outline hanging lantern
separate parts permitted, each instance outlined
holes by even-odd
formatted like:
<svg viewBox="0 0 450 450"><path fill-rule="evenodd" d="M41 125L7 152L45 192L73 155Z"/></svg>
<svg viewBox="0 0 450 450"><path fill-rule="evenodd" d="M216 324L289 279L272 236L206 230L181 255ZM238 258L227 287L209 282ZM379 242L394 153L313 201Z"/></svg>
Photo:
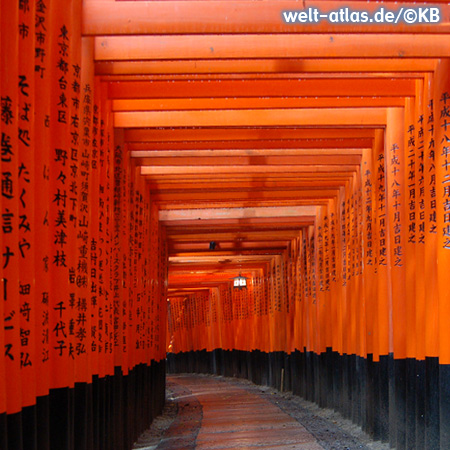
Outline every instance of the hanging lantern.
<svg viewBox="0 0 450 450"><path fill-rule="evenodd" d="M233 278L233 287L236 288L240 289L248 287L247 286L247 277L245 277L240 274L238 275L240 276Z"/></svg>

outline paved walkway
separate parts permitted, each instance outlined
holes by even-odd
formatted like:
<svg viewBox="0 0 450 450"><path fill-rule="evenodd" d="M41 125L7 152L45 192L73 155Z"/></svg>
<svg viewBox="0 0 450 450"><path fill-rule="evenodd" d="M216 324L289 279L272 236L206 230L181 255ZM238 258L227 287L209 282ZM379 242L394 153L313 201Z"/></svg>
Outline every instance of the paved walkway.
<svg viewBox="0 0 450 450"><path fill-rule="evenodd" d="M196 441L196 450L210 450L253 449L257 448L270 449L286 449L323 450L314 437L300 424L279 408L261 397L242 388L225 382L206 378L199 383L198 378L179 378L174 382L179 383L188 388L201 404L203 413L201 425Z"/></svg>
<svg viewBox="0 0 450 450"><path fill-rule="evenodd" d="M207 376L189 375L169 375L167 382L169 391L168 402L169 412L156 419L150 430L144 434L134 448L144 450L230 450L283 449L297 450L368 449L362 442L345 432L328 420L319 417L303 408L290 398L280 395L269 388L265 388L238 380ZM386 448L382 445L373 448Z"/></svg>

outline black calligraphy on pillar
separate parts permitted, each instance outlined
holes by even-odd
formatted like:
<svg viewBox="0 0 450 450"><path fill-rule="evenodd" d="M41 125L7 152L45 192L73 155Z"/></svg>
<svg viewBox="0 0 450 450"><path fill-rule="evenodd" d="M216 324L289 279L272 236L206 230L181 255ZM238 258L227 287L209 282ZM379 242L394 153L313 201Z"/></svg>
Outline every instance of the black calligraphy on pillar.
<svg viewBox="0 0 450 450"><path fill-rule="evenodd" d="M415 128L414 124L409 124L407 131L407 166L408 200L408 205L407 209L408 213L408 243L416 243L417 229L416 215L417 201L416 176L416 141ZM423 210L425 207L424 198L423 200Z"/></svg>
<svg viewBox="0 0 450 450"><path fill-rule="evenodd" d="M378 206L378 212L377 219L378 217L379 240L378 265L383 266L387 266L387 244L386 221L386 187L385 183L386 179L385 170L385 161L384 154L380 153L378 157L377 180L377 190L378 196L377 200Z"/></svg>
<svg viewBox="0 0 450 450"><path fill-rule="evenodd" d="M114 220L113 229L113 234L112 238L114 249L112 265L112 278L113 291L114 343L115 348L119 346L120 324L119 320L120 314L121 286L121 252L120 247L121 243L122 203L122 169L123 161L122 148L116 145L114 153L114 190L113 213Z"/></svg>
<svg viewBox="0 0 450 450"><path fill-rule="evenodd" d="M450 93L446 91L442 93L440 100L440 115L439 122L440 126L443 130L443 136L440 143L440 160L443 171L442 185L441 187L443 194L442 209L443 207L443 229L442 227L443 245L442 243L444 249L450 249L450 166Z"/></svg>
<svg viewBox="0 0 450 450"><path fill-rule="evenodd" d="M346 204L344 199L341 206L341 234L342 256L342 286L346 287L348 278L347 271L347 235L348 237L347 230L347 221L346 210L345 206Z"/></svg>
<svg viewBox="0 0 450 450"><path fill-rule="evenodd" d="M400 152L398 144L394 143L390 149L390 168L392 175L391 193L392 207L394 211L393 227L394 239L394 246L393 250L394 254L394 266L401 267L403 264L403 253L401 236L402 226L401 219L402 197L402 193L401 195L402 188L400 180L400 175L401 167L399 154Z"/></svg>
<svg viewBox="0 0 450 450"><path fill-rule="evenodd" d="M364 184L365 204L364 215L365 213L366 249L365 261L368 266L372 266L374 264L373 241L373 206L372 197L373 193L372 178L372 173L368 168L364 173Z"/></svg>
<svg viewBox="0 0 450 450"><path fill-rule="evenodd" d="M324 257L323 228L320 224L317 228L317 242L318 264L318 279L319 291L322 292L325 290L324 271Z"/></svg>
<svg viewBox="0 0 450 450"><path fill-rule="evenodd" d="M47 37L47 9L46 0L36 0L35 23L35 71L38 76L43 79L46 73L46 59L47 55L46 51Z"/></svg>
<svg viewBox="0 0 450 450"><path fill-rule="evenodd" d="M417 238L417 243L421 244L425 244L425 211L426 207L425 192L425 169L424 156L425 152L424 129L424 117L422 113L417 120L416 129L416 136L417 140L416 151L416 177L415 196L418 203L418 210L416 202L416 211L415 216L410 217L410 224L414 219L415 223L415 231Z"/></svg>
<svg viewBox="0 0 450 450"><path fill-rule="evenodd" d="M428 150L427 148L429 167L428 173L429 177L430 204L429 223L429 233L436 234L437 232L437 209L436 176L436 170L435 166L436 158L435 136L434 121L434 101L432 98L428 105L428 118L427 123L429 135Z"/></svg>
<svg viewBox="0 0 450 450"><path fill-rule="evenodd" d="M21 314L22 314L20 331L21 339L21 368L33 366L33 361L30 341L34 343L34 335L31 335L30 312L30 298L34 298L34 250L33 245L34 201L28 197L32 194L32 186L34 182L34 157L32 149L29 149L31 143L33 122L30 123L30 110L34 113L29 91L30 86L26 75L19 75L18 89L19 93L19 111L23 112L19 116L19 161L18 176L20 196L19 209L19 235L20 273L19 289Z"/></svg>
<svg viewBox="0 0 450 450"><path fill-rule="evenodd" d="M317 297L316 288L317 284L316 279L317 266L316 262L315 251L315 237L313 233L309 240L309 256L310 262L309 260L310 268L310 297L312 300L312 304L316 304Z"/></svg>
<svg viewBox="0 0 450 450"><path fill-rule="evenodd" d="M331 254L330 265L330 277L332 282L335 283L337 280L336 256L336 220L334 212L331 212L330 217L330 250Z"/></svg>
<svg viewBox="0 0 450 450"><path fill-rule="evenodd" d="M350 281L355 274L355 267L354 263L355 253L355 241L354 237L355 231L355 217L354 198L354 194L349 198L347 198L346 205L346 215L347 219L346 223L347 227L346 231L347 241L347 281Z"/></svg>
<svg viewBox="0 0 450 450"><path fill-rule="evenodd" d="M323 229L324 235L324 268L325 284L324 291L330 291L330 243L329 218L327 214L324 218L324 231Z"/></svg>

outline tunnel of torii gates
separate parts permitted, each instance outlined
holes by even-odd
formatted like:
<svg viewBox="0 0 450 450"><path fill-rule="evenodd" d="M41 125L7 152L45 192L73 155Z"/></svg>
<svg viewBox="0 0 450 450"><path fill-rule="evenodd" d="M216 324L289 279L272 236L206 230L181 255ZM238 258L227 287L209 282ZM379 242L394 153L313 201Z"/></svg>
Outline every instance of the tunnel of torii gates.
<svg viewBox="0 0 450 450"><path fill-rule="evenodd" d="M0 9L1 91L1 315L5 319L0 331L0 449L5 450L127 449L163 407L167 357L170 371L194 371L242 377L294 393L341 412L373 436L399 449L450 449L450 6L440 2L441 23L381 24L283 23L280 11L311 7L330 12L344 3L321 1L218 1L2 0ZM375 12L381 6L397 11L408 4L347 1L348 8ZM240 274L247 277L247 288L234 289L232 279Z"/></svg>

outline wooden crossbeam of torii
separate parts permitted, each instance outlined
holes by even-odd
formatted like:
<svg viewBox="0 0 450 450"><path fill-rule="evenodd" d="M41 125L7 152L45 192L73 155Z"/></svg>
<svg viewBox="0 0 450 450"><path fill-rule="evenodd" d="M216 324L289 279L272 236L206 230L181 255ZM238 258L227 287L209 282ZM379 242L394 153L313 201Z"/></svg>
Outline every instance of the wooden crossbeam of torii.
<svg viewBox="0 0 450 450"><path fill-rule="evenodd" d="M264 76L280 76L280 74L303 75L335 73L337 74L350 73L362 74L367 73L403 73L407 72L419 74L434 70L435 62L432 58L423 58L410 59L356 58L334 59L325 58L307 59L287 58L279 59L275 58L269 59L254 58L250 59L242 59L236 58L225 60L198 59L194 60L146 61L97 61L95 65L96 73L100 75L129 75L179 76L200 76L204 77L213 75L234 74L249 77L253 75Z"/></svg>
<svg viewBox="0 0 450 450"><path fill-rule="evenodd" d="M204 111L172 111L118 112L114 113L114 123L116 127L131 128L160 127L233 127L248 126L252 127L265 126L354 126L383 127L386 122L385 108L346 108L330 110L325 114L323 110L315 108L300 108L292 109L254 110L226 110Z"/></svg>
<svg viewBox="0 0 450 450"><path fill-rule="evenodd" d="M385 97L384 96L376 97L371 96L349 97L316 97L312 98L298 97L268 97L264 96L258 97L244 97L238 98L234 97L220 98L216 97L212 98L178 98L144 99L140 98L128 99L119 99L111 101L114 112L139 111L202 110L241 109L262 109L301 108L333 108L366 107L399 107L404 105L404 99L401 95ZM396 93L395 89L392 94Z"/></svg>
<svg viewBox="0 0 450 450"><path fill-rule="evenodd" d="M446 1L434 1L433 4L439 4L442 20L438 23L425 23L409 24L399 21L395 24L365 23L342 23L334 24L324 20L317 23L306 23L286 24L283 20L283 11L297 11L315 8L326 14L339 9L340 5L333 1L306 1L301 3L291 0L264 2L264 6L257 2L239 1L216 1L210 2L196 1L177 1L119 2L100 0L89 0L84 2L83 21L83 33L89 35L104 35L169 34L226 33L296 33L300 34L321 33L420 33L428 34L445 33L450 32L450 8ZM366 11L373 14L380 9L381 4L377 2L348 1L342 7L357 11ZM399 2L395 4L386 1L383 5L387 10L398 12L400 8L417 7L415 3Z"/></svg>
<svg viewBox="0 0 450 450"><path fill-rule="evenodd" d="M356 43L353 34L336 34L332 36L323 34L294 35L273 34L205 35L176 36L116 36L95 38L95 57L97 61L157 60L222 59L245 58L395 58L440 58L450 56L450 43L446 34L360 34Z"/></svg>
<svg viewBox="0 0 450 450"><path fill-rule="evenodd" d="M188 148L189 142L193 142L195 146L202 145L202 141L205 141L204 146L194 148L229 148L248 148L246 144L258 149L261 141L263 146L283 146L287 141L291 141L294 147L304 148L308 147L308 143L317 147L318 141L325 146L328 139L332 146L338 146L342 143L353 147L357 141L363 146L367 145L371 146L374 135L374 129L335 127L322 128L302 127L291 127L276 128L238 127L234 128L231 135L228 130L213 128L187 129L178 129L171 127L164 129L124 129L124 141L131 143L152 142L152 148L161 148L162 142L169 142L163 148L170 148L175 145L184 146ZM226 142L222 147L220 141Z"/></svg>
<svg viewBox="0 0 450 450"><path fill-rule="evenodd" d="M279 98L292 97L296 98L335 97L403 97L415 95L415 79L386 79L373 76L368 79L363 78L359 79L342 77L338 78L310 79L297 78L289 79L248 80L244 77L237 80L192 80L162 81L157 80L109 82L109 97L115 99L157 99L171 99L188 98L192 99L229 98Z"/></svg>

